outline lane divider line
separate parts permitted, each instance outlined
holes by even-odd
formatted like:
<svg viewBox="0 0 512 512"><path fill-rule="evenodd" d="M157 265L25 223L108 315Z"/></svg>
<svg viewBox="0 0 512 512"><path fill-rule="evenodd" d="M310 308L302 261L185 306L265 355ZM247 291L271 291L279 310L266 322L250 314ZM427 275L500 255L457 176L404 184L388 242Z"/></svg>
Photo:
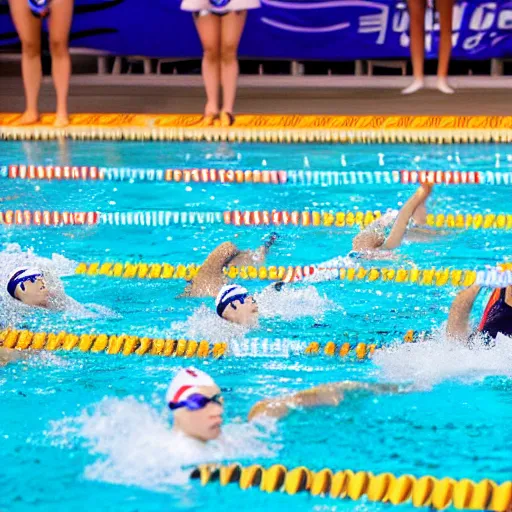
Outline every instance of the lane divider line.
<svg viewBox="0 0 512 512"><path fill-rule="evenodd" d="M426 170L401 170L387 171L383 170L361 171L278 170L253 170L200 168L176 169L86 166L29 165L0 166L0 176L11 179L60 181L69 180L102 181L148 181L152 182L241 184L245 183L275 185L307 185L336 186L362 184L415 184L424 183L454 185L475 184L508 185L512 184L512 172L490 171Z"/></svg>
<svg viewBox="0 0 512 512"><path fill-rule="evenodd" d="M326 468L314 471L302 466L289 469L279 463L266 468L258 464L244 467L236 463L227 465L200 465L191 472L190 479L199 480L202 485L218 483L223 487L230 484L237 484L241 491L256 487L264 493L281 492L292 495L302 492L315 496L328 496L332 498L350 499L355 501L365 497L371 502L389 503L393 505L409 503L414 507L429 507L436 510L441 510L451 506L457 509L486 510L505 512L512 503L512 481L506 481L501 484L486 478L477 483L466 478L458 480L448 477L439 479L429 475L418 477L409 474L397 475L390 473L375 474L368 471L357 471L347 470L337 471Z"/></svg>

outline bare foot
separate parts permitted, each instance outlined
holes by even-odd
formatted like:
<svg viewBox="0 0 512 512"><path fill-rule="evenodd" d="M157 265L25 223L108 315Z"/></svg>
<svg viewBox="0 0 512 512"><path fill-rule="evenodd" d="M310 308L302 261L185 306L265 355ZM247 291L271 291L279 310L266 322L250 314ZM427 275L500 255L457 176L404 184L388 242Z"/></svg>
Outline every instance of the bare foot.
<svg viewBox="0 0 512 512"><path fill-rule="evenodd" d="M19 118L14 121L13 126L23 126L37 123L39 120L39 116L38 112L33 112L25 111Z"/></svg>
<svg viewBox="0 0 512 512"><path fill-rule="evenodd" d="M68 126L69 124L69 119L67 114L63 115L57 114L53 126L56 128L63 128Z"/></svg>

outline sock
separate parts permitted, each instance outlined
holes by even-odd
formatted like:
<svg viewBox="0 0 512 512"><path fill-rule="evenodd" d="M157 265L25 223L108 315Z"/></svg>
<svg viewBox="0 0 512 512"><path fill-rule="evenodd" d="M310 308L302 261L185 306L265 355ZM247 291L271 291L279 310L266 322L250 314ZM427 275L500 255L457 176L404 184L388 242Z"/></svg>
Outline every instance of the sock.
<svg viewBox="0 0 512 512"><path fill-rule="evenodd" d="M447 82L446 78L438 78L437 83L437 89L441 92L445 94L452 94L455 92L454 89L449 86Z"/></svg>
<svg viewBox="0 0 512 512"><path fill-rule="evenodd" d="M402 94L406 95L415 93L416 92L424 87L424 84L423 79L414 79L414 81L406 88L402 90Z"/></svg>

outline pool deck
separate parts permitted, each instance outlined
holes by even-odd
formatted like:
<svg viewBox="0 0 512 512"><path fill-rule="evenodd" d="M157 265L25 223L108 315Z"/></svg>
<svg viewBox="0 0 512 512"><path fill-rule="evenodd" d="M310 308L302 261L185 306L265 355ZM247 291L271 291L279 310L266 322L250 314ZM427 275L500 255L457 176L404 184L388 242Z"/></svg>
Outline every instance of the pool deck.
<svg viewBox="0 0 512 512"><path fill-rule="evenodd" d="M237 113L269 114L369 115L401 115L504 116L512 114L512 77L453 77L451 83L458 89L455 95L444 95L433 89L426 89L412 96L401 96L400 89L410 83L411 77L287 76L241 76L237 104ZM160 113L187 114L201 113L204 102L204 93L200 76L161 75L78 75L73 77L70 92L69 108L71 113ZM21 79L13 77L0 78L0 112L10 113L21 112L25 106ZM51 80L46 76L41 91L40 105L43 112L52 112L56 103ZM434 80L430 78L426 84L432 87Z"/></svg>

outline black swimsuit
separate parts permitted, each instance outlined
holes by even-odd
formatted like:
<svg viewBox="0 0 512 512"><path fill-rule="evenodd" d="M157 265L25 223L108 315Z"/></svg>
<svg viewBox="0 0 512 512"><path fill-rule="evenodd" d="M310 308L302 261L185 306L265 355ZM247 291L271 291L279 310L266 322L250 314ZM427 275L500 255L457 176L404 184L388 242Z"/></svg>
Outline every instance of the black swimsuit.
<svg viewBox="0 0 512 512"><path fill-rule="evenodd" d="M512 337L512 307L505 302L506 288L496 290L492 295L487 305L487 306L480 324L478 330L495 339L499 332L506 336Z"/></svg>

